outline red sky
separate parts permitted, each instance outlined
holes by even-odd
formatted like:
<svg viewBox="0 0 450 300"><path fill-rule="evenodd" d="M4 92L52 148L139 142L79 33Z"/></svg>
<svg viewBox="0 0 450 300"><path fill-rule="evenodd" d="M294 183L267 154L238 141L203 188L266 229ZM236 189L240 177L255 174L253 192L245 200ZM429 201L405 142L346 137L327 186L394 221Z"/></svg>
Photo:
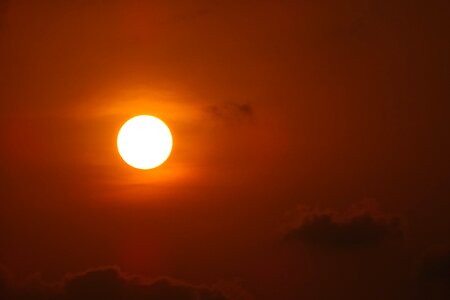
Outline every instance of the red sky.
<svg viewBox="0 0 450 300"><path fill-rule="evenodd" d="M450 9L449 1L308 1L154 1L122 0L102 1L0 0L0 246L0 265L6 275L0 277L0 298L16 299L94 299L300 299L448 299L450 247L449 131ZM115 148L118 129L127 119L139 114L155 115L166 122L174 135L174 149L168 161L157 169L146 171L132 169L122 161ZM60 282L59 288L41 287L42 283ZM136 284L130 276L148 279Z"/></svg>

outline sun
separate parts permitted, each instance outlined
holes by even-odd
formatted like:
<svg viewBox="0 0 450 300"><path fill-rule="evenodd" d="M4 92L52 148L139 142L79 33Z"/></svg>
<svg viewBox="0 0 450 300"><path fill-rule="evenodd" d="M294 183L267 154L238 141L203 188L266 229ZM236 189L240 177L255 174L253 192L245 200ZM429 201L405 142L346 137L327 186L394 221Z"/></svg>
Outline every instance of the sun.
<svg viewBox="0 0 450 300"><path fill-rule="evenodd" d="M171 152L173 144L172 135L167 125L163 121L153 116L145 115L141 115L129 119L121 128L118 134L117 141L118 152L124 161L129 165L135 168L145 170L154 168L159 166L167 160Z"/></svg>

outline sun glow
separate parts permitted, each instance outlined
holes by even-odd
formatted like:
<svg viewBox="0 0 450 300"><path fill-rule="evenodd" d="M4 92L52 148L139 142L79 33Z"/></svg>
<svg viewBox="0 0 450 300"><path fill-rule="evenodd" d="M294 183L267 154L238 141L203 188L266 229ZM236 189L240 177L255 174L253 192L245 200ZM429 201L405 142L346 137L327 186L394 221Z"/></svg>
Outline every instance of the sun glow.
<svg viewBox="0 0 450 300"><path fill-rule="evenodd" d="M167 160L171 152L173 143L171 133L167 125L162 121L156 117L145 115L141 115L132 118L125 123L120 130L117 139L117 145L119 153L124 161L129 165L135 168L144 170L154 168L159 166Z"/></svg>

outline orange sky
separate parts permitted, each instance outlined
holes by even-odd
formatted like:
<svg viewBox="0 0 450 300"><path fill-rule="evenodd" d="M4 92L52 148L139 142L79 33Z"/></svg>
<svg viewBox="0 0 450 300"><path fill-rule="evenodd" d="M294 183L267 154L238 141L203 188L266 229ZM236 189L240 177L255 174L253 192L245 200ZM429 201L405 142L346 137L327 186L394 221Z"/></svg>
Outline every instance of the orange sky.
<svg viewBox="0 0 450 300"><path fill-rule="evenodd" d="M47 282L56 280L68 274L113 265L127 273L152 278L166 276L193 284L214 284L239 281L248 299L330 299L378 299L378 291L386 291L385 299L408 299L423 257L450 242L448 178L450 174L448 133L449 89L449 3L435 0L420 4L407 1L266 1L140 1L136 0L90 1L24 1L4 0L0 2L0 182L0 263L19 279L38 272ZM175 144L169 160L157 169L146 171L132 169L122 161L116 149L116 137L121 125L130 117L141 114L157 115L171 128ZM447 295L432 284L433 295ZM353 285L361 285L348 294L344 292ZM285 240L292 235L297 244Z"/></svg>

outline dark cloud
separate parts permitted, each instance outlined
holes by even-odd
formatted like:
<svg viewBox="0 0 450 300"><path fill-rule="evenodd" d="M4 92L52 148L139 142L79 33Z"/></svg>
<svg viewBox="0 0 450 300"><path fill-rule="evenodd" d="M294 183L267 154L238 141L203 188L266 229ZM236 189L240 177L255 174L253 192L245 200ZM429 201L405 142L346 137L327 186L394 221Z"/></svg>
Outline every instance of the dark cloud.
<svg viewBox="0 0 450 300"><path fill-rule="evenodd" d="M394 218L385 218L377 217L367 212L344 218L340 218L331 214L314 214L305 218L301 225L293 229L285 236L285 240L291 242L300 242L305 244L323 247L342 248L348 248L369 246L378 244L388 239L396 239L401 238L403 234L401 229L399 220Z"/></svg>
<svg viewBox="0 0 450 300"><path fill-rule="evenodd" d="M434 249L424 256L421 266L420 271L420 277L425 280L447 280L450 284L450 248L446 247L442 247L438 249Z"/></svg>
<svg viewBox="0 0 450 300"><path fill-rule="evenodd" d="M450 299L450 247L446 246L441 246L432 249L423 257L418 274L418 284L416 285L418 288L418 299L431 299L435 300L442 299Z"/></svg>
<svg viewBox="0 0 450 300"><path fill-rule="evenodd" d="M232 102L219 105L210 105L206 107L206 111L214 117L229 120L239 120L244 118L248 118L252 116L254 112L252 105L245 103L237 103Z"/></svg>
<svg viewBox="0 0 450 300"><path fill-rule="evenodd" d="M0 298L7 300L26 300L43 299L66 300L97 300L101 299L116 300L200 300L224 300L231 299L224 295L221 291L209 287L192 285L167 278L161 278L153 281L149 281L139 277L123 274L119 269L112 267L90 270L80 274L68 276L62 283L51 285L45 284L41 282L37 284L29 284L23 285L19 288L11 288L9 284L0 278Z"/></svg>

